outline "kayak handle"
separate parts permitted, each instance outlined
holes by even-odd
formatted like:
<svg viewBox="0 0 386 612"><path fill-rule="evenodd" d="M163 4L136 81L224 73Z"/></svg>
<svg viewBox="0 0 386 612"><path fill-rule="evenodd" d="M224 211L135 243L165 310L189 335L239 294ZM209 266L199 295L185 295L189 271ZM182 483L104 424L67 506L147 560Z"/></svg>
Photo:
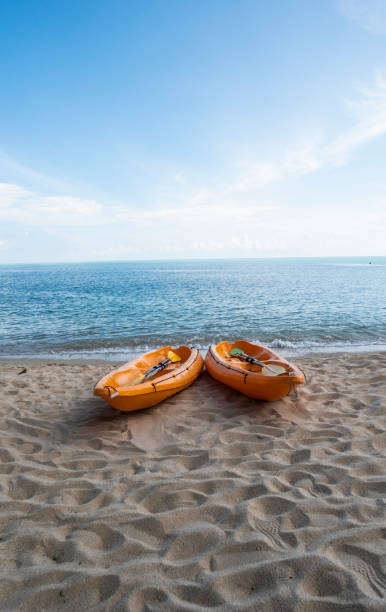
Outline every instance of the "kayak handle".
<svg viewBox="0 0 386 612"><path fill-rule="evenodd" d="M287 396L290 397L297 398L298 396L296 389L295 383L294 385L293 382L290 386L289 392L288 392Z"/></svg>
<svg viewBox="0 0 386 612"><path fill-rule="evenodd" d="M108 385L105 385L104 388L105 389L107 390L110 398L113 398L119 395L119 393L116 388L113 387ZM115 393L111 393L111 388L114 392Z"/></svg>

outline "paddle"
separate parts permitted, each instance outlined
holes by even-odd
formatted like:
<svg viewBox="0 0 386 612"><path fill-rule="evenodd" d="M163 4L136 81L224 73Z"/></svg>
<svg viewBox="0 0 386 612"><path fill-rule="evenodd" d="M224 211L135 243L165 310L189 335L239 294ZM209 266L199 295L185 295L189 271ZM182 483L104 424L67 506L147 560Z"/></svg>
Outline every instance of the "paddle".
<svg viewBox="0 0 386 612"><path fill-rule="evenodd" d="M167 367L170 363L174 363L180 361L181 361L181 357L172 351L170 350L168 353L168 357L164 360L154 366L144 374L134 380L129 382L126 386L130 386L142 383L148 378Z"/></svg>
<svg viewBox="0 0 386 612"><path fill-rule="evenodd" d="M286 368L274 364L270 365L260 361L250 356L245 353L239 348L234 348L230 351L230 355L237 357L246 361L249 363L261 366L262 368L262 373L266 375L279 375L287 372Z"/></svg>

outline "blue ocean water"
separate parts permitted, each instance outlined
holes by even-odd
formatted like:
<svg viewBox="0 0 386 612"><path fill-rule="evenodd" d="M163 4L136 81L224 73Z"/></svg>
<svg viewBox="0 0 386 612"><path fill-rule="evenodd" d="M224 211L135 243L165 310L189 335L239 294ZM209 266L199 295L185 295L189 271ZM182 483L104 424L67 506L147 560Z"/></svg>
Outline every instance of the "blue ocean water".
<svg viewBox="0 0 386 612"><path fill-rule="evenodd" d="M186 343L204 349L215 340L244 338L263 342L287 355L324 351L386 350L386 257L376 257L370 265L367 258L277 259L162 261L0 266L0 357L82 358L125 359L138 352L162 345Z"/></svg>

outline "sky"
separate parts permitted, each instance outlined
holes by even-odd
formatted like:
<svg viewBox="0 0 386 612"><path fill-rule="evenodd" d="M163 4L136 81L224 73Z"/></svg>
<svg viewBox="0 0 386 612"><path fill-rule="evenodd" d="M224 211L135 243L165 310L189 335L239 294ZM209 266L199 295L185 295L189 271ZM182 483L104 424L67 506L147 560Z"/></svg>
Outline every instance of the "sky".
<svg viewBox="0 0 386 612"><path fill-rule="evenodd" d="M147 0L143 2L127 0L3 0L0 4L0 263L95 261L149 259L386 255L386 0L291 0Z"/></svg>

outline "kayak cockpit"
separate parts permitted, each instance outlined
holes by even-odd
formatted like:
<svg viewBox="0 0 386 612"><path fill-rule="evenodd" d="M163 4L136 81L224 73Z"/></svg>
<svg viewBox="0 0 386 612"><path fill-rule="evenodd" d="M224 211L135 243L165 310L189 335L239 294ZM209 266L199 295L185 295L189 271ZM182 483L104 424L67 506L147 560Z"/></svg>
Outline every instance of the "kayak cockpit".
<svg viewBox="0 0 386 612"><path fill-rule="evenodd" d="M203 367L203 360L198 350L187 346L181 346L177 348L166 346L139 356L103 377L94 387L94 394L101 397L114 408L124 411L131 411L149 407L186 388L197 378Z"/></svg>

